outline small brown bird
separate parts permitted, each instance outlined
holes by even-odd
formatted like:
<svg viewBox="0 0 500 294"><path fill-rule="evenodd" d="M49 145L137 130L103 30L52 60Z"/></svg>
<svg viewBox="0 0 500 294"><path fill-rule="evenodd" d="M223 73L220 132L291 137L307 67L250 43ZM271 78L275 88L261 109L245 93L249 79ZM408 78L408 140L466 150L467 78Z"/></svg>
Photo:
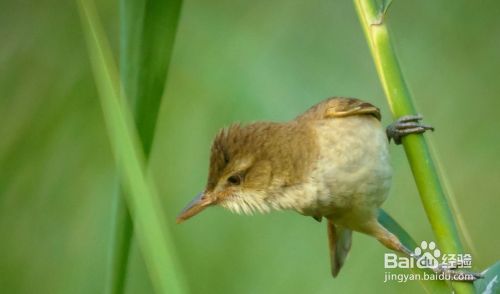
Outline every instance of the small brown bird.
<svg viewBox="0 0 500 294"><path fill-rule="evenodd" d="M236 124L221 130L216 136L212 144L208 180L205 190L186 207L176 219L179 223L193 216L209 206L218 205L237 213L268 212L272 210L294 210L319 221L323 218L327 218L327 224L333 276L337 276L351 247L352 232L357 231L374 237L388 248L406 254L412 254L396 237L380 224L377 219L378 209L387 198L391 182L392 171L389 158L388 145L391 137L398 145L404 135L423 132L433 128L419 123L421 116L404 116L385 130L381 124L381 115L379 109L371 104L357 99L336 97L324 100L293 120L284 123L268 122L259 122L243 126Z"/></svg>

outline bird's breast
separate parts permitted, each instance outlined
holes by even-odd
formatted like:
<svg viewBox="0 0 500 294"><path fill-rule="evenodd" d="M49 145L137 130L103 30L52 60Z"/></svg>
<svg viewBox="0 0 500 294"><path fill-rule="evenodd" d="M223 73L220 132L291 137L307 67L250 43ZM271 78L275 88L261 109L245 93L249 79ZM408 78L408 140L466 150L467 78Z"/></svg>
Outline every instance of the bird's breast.
<svg viewBox="0 0 500 294"><path fill-rule="evenodd" d="M388 142L383 128L378 120L371 116L363 115L317 121L313 123L313 128L319 148L317 159L310 172L302 184L290 188L288 192L290 200L296 210L303 214L327 216L336 214L340 215L350 211L375 210L382 204L386 197L390 186L391 172L388 150Z"/></svg>

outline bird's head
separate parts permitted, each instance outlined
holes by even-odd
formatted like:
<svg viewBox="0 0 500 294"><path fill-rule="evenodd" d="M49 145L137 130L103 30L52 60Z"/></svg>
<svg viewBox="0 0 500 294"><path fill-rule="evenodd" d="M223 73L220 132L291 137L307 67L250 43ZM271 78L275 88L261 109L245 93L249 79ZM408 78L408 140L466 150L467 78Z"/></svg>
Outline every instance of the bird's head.
<svg viewBox="0 0 500 294"><path fill-rule="evenodd" d="M255 212L267 212L271 209L267 200L273 189L273 165L269 157L273 152L269 142L268 133L276 125L272 123L258 123L246 126L234 125L220 131L214 139L211 149L210 164L207 184L203 192L193 199L179 215L176 221L179 223L197 214L209 206L218 205L237 213L251 214Z"/></svg>

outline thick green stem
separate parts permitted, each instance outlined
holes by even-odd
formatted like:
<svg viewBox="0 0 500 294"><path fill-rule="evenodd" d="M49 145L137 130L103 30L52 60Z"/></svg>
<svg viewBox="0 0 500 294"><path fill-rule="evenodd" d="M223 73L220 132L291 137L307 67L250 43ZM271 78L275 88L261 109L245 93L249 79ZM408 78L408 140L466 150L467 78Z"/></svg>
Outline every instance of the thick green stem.
<svg viewBox="0 0 500 294"><path fill-rule="evenodd" d="M120 74L124 92L133 106L135 119L146 161L148 161L153 141L160 104L163 94L180 12L181 0L160 1L156 0L120 0ZM107 293L118 294L124 292L130 244L132 242L133 226L124 198L124 191L120 190L113 198L114 204L112 234L113 234L111 243Z"/></svg>
<svg viewBox="0 0 500 294"><path fill-rule="evenodd" d="M463 249L456 224L446 198L424 135L410 135L403 138L403 145L426 213L435 235L436 240L441 250L447 253L463 253ZM355 5L371 50L378 74L394 118L410 114L417 114L409 91L404 79L395 53L391 43L387 27L384 20L384 9L376 0L354 0ZM473 286L465 283L453 283L458 293L473 293Z"/></svg>

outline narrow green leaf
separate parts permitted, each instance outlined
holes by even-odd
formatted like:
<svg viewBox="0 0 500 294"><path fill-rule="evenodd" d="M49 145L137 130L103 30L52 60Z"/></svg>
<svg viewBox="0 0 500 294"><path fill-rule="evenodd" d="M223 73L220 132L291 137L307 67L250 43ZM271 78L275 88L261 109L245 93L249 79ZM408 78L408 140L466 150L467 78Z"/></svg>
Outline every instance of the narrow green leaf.
<svg viewBox="0 0 500 294"><path fill-rule="evenodd" d="M138 129L142 147L147 161L151 152L159 109L163 95L181 7L181 0L120 0L120 73L124 91L133 106L136 124ZM124 293L130 244L132 242L133 228L128 209L124 200L123 190L114 196L113 229L113 236L110 249L110 258L107 288L107 293L115 294Z"/></svg>
<svg viewBox="0 0 500 294"><path fill-rule="evenodd" d="M382 13L384 16L387 12L392 3L392 0L384 0L382 4Z"/></svg>
<svg viewBox="0 0 500 294"><path fill-rule="evenodd" d="M162 211L160 199L146 173L144 156L138 135L135 130L132 115L120 90L118 74L114 65L110 49L98 20L97 14L91 1L79 0L79 4L92 67L101 102L108 133L120 178L127 193L124 194L137 231L137 238L153 285L158 293L185 293L187 289L186 283L176 256L172 240L166 222L167 218Z"/></svg>
<svg viewBox="0 0 500 294"><path fill-rule="evenodd" d="M148 0L145 4L144 21L143 30L141 38L140 67L138 68L137 85L137 92L135 98L136 103L135 112L137 126L145 154L149 155L153 141L158 113L166 82L167 74L172 54L181 8L182 0ZM127 0L133 2L135 0Z"/></svg>
<svg viewBox="0 0 500 294"><path fill-rule="evenodd" d="M385 228L398 237L398 239L402 242L404 246L410 249L414 249L417 245L414 239L408 234L404 228L400 225L386 212L382 209L379 209L379 213L378 220Z"/></svg>
<svg viewBox="0 0 500 294"><path fill-rule="evenodd" d="M412 250L413 250L417 247L417 243L406 230L383 209L379 209L378 221L388 230L396 236L397 236L404 246ZM448 293L450 289L447 285L439 281L435 280L428 281L424 281L418 280L426 293ZM424 270L417 268L412 268L411 271L415 274L424 274ZM431 274L433 272L426 272Z"/></svg>
<svg viewBox="0 0 500 294"><path fill-rule="evenodd" d="M484 294L491 294L500 293L500 260L492 266L486 270L482 273L484 277L481 279L475 281L474 284L477 293Z"/></svg>

